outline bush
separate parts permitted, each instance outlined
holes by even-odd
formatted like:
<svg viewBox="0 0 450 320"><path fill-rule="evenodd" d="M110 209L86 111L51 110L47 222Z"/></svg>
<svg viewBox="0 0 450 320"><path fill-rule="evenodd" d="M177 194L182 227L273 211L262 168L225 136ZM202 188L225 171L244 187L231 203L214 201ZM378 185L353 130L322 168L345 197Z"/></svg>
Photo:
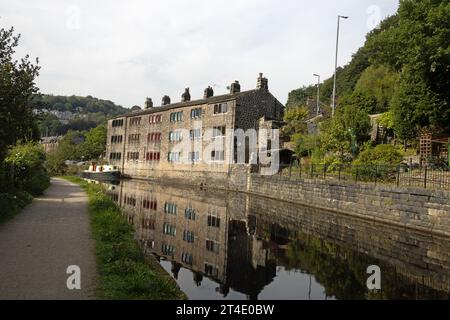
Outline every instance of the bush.
<svg viewBox="0 0 450 320"><path fill-rule="evenodd" d="M399 149L392 145L378 145L375 147L368 147L360 153L356 159L352 164L359 165L376 165L393 166L397 166L401 164L403 160L403 153Z"/></svg>
<svg viewBox="0 0 450 320"><path fill-rule="evenodd" d="M42 194L45 189L49 186L50 180L45 167L46 156L42 147L34 142L19 143L17 145L9 149L5 161L6 170L9 172L11 180L15 189L29 192L34 196Z"/></svg>

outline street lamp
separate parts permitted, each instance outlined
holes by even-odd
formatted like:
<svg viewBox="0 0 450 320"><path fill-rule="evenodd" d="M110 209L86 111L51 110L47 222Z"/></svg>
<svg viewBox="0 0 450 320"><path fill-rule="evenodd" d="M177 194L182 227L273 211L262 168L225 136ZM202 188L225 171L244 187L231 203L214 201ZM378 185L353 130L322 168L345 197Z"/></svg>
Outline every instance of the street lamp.
<svg viewBox="0 0 450 320"><path fill-rule="evenodd" d="M319 111L320 103L319 104L320 96L320 75L316 74L313 74L314 76L318 78L317 89L317 116L319 115Z"/></svg>
<svg viewBox="0 0 450 320"><path fill-rule="evenodd" d="M338 15L337 29L336 48L335 62L334 77L333 87L332 104L332 117L334 117L335 111L335 107L336 89L336 76L337 70L338 52L339 34L340 24L340 20L341 18L346 19L348 19L348 16L344 16Z"/></svg>

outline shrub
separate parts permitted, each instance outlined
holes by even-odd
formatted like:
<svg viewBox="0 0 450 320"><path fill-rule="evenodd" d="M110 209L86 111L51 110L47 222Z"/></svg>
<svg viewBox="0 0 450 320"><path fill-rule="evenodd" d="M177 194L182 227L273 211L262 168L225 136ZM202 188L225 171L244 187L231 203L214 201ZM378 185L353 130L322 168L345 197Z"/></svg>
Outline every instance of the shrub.
<svg viewBox="0 0 450 320"><path fill-rule="evenodd" d="M359 154L357 158L352 164L359 165L376 165L393 166L397 166L401 164L403 160L403 153L399 149L392 145L378 145L375 147L368 147Z"/></svg>
<svg viewBox="0 0 450 320"><path fill-rule="evenodd" d="M46 157L43 148L35 142L17 143L17 145L9 149L5 160L6 170L10 173L14 188L18 190L22 190L30 192L33 195L40 195L49 186L50 182L45 166Z"/></svg>

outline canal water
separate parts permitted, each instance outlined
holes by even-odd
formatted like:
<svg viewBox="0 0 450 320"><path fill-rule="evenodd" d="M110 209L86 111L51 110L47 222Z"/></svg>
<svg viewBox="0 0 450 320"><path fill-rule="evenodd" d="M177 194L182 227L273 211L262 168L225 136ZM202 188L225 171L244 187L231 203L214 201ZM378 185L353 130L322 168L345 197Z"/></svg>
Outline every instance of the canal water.
<svg viewBox="0 0 450 320"><path fill-rule="evenodd" d="M119 205L136 230L136 236L146 253L156 256L162 267L170 274L190 299L298 299L302 300L343 299L450 299L450 240L330 212L244 194L204 190L194 187L170 186L126 179L118 184L107 184L108 193ZM381 289L376 291L367 289L367 267L377 265L381 271Z"/></svg>

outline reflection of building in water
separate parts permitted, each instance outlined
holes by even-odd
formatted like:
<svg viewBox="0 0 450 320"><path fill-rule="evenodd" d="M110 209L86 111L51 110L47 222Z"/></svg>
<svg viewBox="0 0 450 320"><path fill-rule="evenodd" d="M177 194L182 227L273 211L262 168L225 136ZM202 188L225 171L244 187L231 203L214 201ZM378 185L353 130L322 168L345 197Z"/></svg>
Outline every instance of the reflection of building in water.
<svg viewBox="0 0 450 320"><path fill-rule="evenodd" d="M120 186L112 186L109 191L112 198L120 204L135 227L138 236L147 251L172 262L171 271L176 279L181 266L193 272L193 282L200 286L205 276L219 283L219 292L226 296L231 289L242 293L255 300L266 285L273 281L279 265L289 270L301 270L314 275L316 280L325 287L327 295L339 298L366 299L366 290L365 286L367 265L379 264L383 271L383 293L390 298L445 297L450 291L450 269L449 242L439 238L365 221L315 209L285 204L273 200L241 194L221 192L216 193L190 189L184 189L133 181L123 181Z"/></svg>
<svg viewBox="0 0 450 320"><path fill-rule="evenodd" d="M220 284L219 292L226 296L231 288L245 294L250 298L256 298L262 288L272 280L275 275L275 265L267 262L268 255L265 251L263 243L248 233L246 221L235 220L238 216L230 214L227 208L227 201L222 193L215 196L191 193L187 191L169 187L163 187L146 183L123 181L121 185L109 190L109 194L127 213L129 222L133 224L141 242L145 247L147 251L172 262L172 274L176 278L181 267L189 269L195 274L193 281L198 285L202 283L203 276L207 276Z"/></svg>

